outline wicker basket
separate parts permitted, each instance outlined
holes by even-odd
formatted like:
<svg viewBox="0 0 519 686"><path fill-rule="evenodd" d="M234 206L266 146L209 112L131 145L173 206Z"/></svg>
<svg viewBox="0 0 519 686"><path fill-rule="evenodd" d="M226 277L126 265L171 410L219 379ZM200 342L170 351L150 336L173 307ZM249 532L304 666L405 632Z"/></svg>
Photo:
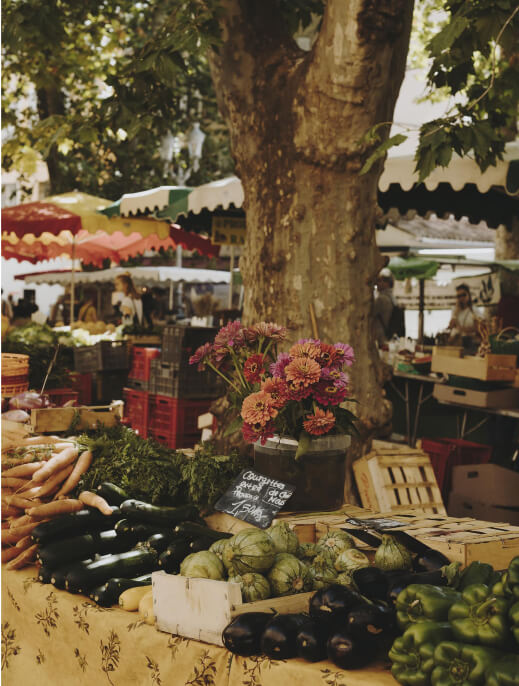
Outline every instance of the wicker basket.
<svg viewBox="0 0 519 686"><path fill-rule="evenodd" d="M21 354L2 353L1 388L1 393L2 397L9 397L28 390L29 384L29 356Z"/></svg>
<svg viewBox="0 0 519 686"><path fill-rule="evenodd" d="M489 339L492 353L501 354L512 354L519 355L519 339L516 334L519 334L519 329L512 327L503 328L497 335L491 335Z"/></svg>

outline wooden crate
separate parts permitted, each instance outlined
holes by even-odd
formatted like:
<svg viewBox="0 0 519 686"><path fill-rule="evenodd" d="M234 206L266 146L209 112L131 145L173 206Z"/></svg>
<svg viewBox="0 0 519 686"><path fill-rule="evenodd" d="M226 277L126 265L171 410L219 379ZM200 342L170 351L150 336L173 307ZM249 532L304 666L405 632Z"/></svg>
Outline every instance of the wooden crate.
<svg viewBox="0 0 519 686"><path fill-rule="evenodd" d="M489 390L477 390L461 388L444 384L435 384L433 391L433 395L439 402L450 402L465 405L486 408L515 408L519 407L519 388L508 388Z"/></svg>
<svg viewBox="0 0 519 686"><path fill-rule="evenodd" d="M31 425L33 433L61 432L69 430L73 422L75 429L81 430L90 429L102 425L109 427L113 426L122 419L124 406L123 401L114 401L110 405L82 407L50 408L31 410Z"/></svg>
<svg viewBox="0 0 519 686"><path fill-rule="evenodd" d="M189 578L178 575L171 575L161 571L152 573L153 601L157 628L162 631L222 646L222 632L225 627L235 616L247 612L269 612L273 610L286 613L308 611L309 599L314 593L310 592L242 604L241 592L239 584L207 579Z"/></svg>
<svg viewBox="0 0 519 686"><path fill-rule="evenodd" d="M418 513L447 514L434 473L429 456L420 449L382 441L374 441L371 452L353 463L353 467L356 483L363 506L379 512L415 511Z"/></svg>
<svg viewBox="0 0 519 686"><path fill-rule="evenodd" d="M516 355L487 354L485 357L469 356L459 358L439 353L437 347L433 351L431 367L431 371L487 381L513 381L515 377L515 372L517 359Z"/></svg>

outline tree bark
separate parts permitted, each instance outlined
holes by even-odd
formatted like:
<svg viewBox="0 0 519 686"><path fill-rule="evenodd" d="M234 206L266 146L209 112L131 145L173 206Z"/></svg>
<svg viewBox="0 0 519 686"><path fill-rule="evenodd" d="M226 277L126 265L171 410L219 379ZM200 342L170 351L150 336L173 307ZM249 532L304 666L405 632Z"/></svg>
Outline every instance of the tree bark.
<svg viewBox="0 0 519 686"><path fill-rule="evenodd" d="M65 108L63 94L56 86L48 86L37 89L37 104L39 117L42 121L53 115L65 115ZM51 147L45 160L48 168L51 195L70 190L68 177L62 174L59 159L59 151L54 143Z"/></svg>
<svg viewBox="0 0 519 686"><path fill-rule="evenodd" d="M311 307L315 312L319 338L327 342L345 341L353 346L357 357L350 376L365 447L375 430L388 422L391 410L382 393L382 376L372 329L373 282L384 261L375 243L378 178L383 167L380 161L365 175L358 175L371 149L357 142L374 124L390 121L405 69L413 6L412 0L328 0L320 33L310 53L300 51L290 36L282 31L274 2L251 3L225 0L222 20L223 43L218 53L211 54L211 68L222 111L228 122L237 172L244 186L247 223L246 247L240 265L245 287L244 322L275 321L289 328L292 340L312 335ZM352 484L346 484L347 500L352 498ZM359 444L349 459L361 453Z"/></svg>
<svg viewBox="0 0 519 686"><path fill-rule="evenodd" d="M507 228L503 226L498 227L495 234L495 258L498 260L515 260L519 259L519 219L515 218L511 227ZM519 295L519 289L517 276L515 274L506 272L501 270L500 275L501 289L503 294L515 295Z"/></svg>

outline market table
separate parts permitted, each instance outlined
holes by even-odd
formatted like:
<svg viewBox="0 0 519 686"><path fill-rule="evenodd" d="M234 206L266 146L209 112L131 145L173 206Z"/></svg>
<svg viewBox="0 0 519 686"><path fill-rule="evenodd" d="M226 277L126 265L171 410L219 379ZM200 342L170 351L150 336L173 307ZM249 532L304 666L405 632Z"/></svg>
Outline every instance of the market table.
<svg viewBox="0 0 519 686"><path fill-rule="evenodd" d="M54 686L105 684L112 686L148 685L153 686L243 686L314 686L395 686L396 682L387 669L379 665L356 671L344 671L327 661L311 663L298 659L273 661L264 656L245 658L234 656L223 648L161 632L139 620L138 615L115 608L101 608L83 596L73 595L37 581L35 566L11 572L3 566L2 571L2 674L5 684L34 684Z"/></svg>

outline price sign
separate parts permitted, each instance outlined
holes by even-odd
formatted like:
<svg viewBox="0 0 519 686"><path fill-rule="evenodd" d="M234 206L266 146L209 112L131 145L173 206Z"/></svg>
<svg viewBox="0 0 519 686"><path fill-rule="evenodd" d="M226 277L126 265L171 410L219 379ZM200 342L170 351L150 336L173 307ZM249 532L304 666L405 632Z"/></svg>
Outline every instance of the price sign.
<svg viewBox="0 0 519 686"><path fill-rule="evenodd" d="M224 512L242 520L264 529L268 527L278 512L286 503L296 490L294 486L263 475L252 469L245 469L238 476L229 488L215 504L215 509Z"/></svg>

